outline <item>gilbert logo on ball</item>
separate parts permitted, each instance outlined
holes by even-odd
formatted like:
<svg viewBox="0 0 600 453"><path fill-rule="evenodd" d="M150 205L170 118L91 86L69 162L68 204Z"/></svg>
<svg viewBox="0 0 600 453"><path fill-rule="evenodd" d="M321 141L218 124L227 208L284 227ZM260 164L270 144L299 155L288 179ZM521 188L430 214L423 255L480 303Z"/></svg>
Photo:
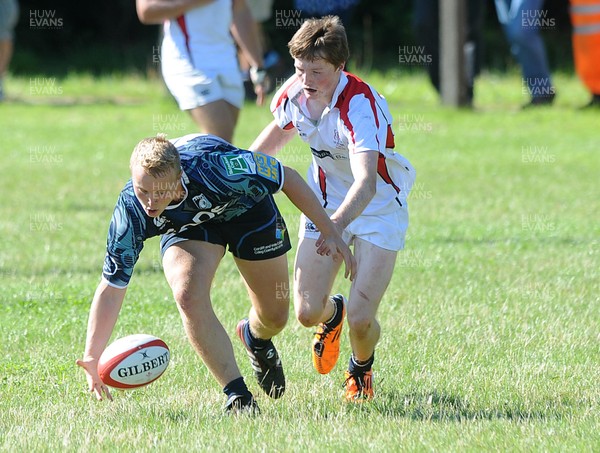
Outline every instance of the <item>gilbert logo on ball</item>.
<svg viewBox="0 0 600 453"><path fill-rule="evenodd" d="M131 389L144 386L156 380L165 372L170 360L170 350L164 341L154 336L145 334L135 334L118 339L108 346L99 359L98 372L101 379L105 384L117 389Z"/></svg>

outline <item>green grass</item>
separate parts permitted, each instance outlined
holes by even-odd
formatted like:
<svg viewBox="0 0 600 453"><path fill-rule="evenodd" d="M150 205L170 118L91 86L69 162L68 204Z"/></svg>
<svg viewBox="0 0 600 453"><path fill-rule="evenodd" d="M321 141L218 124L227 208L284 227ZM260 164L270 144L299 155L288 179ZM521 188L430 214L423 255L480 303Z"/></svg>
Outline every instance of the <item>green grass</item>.
<svg viewBox="0 0 600 453"><path fill-rule="evenodd" d="M128 177L129 152L140 138L162 131L173 137L196 131L192 122L170 101L160 81L118 76L98 80L75 75L53 81L11 77L5 82L10 101L0 106L0 184L2 196L0 275L3 287L0 310L0 450L5 451L307 451L597 451L600 440L600 274L600 214L598 112L581 112L575 108L587 101L587 93L573 76L556 74L558 97L554 107L520 112L517 106L526 101L517 75L484 74L477 83L476 110L455 110L440 106L426 79L416 74L389 73L365 76L388 98L394 116L397 147L417 167L418 177L410 200L411 221L406 250L399 255L395 275L378 313L383 332L375 360L377 401L356 408L341 402L343 373L350 348L346 334L342 341L342 359L330 375L321 376L312 370L308 346L312 332L292 319L276 341L286 369L289 390L281 401L271 401L260 393L240 343L233 341L240 366L264 413L256 419L232 419L221 414L225 396L188 344L161 269L157 240L151 240L144 249L113 336L147 332L163 337L172 350L172 362L164 376L146 389L116 393L114 403L98 403L86 393L84 374L73 363L83 353L88 307L100 275L108 224L118 192ZM232 338L237 320L245 315L250 305L231 259L225 257L212 290L216 311ZM269 109L245 106L234 142L247 147L270 118ZM308 153L297 139L280 154L281 160L303 170L308 164ZM291 231L298 229L297 212L283 197L277 196ZM345 292L349 285L340 279L335 287ZM31 86L46 87L47 94L39 94Z"/></svg>

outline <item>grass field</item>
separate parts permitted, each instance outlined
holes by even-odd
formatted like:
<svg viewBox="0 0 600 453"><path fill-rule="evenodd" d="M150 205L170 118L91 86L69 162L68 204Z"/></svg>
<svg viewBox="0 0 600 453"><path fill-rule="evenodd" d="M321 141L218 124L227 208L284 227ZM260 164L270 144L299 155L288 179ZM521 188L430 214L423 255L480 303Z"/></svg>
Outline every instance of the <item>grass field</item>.
<svg viewBox="0 0 600 453"><path fill-rule="evenodd" d="M142 332L160 336L171 346L172 362L164 376L149 387L131 392L114 392L114 403L98 403L87 394L84 374L73 364L83 351L88 308L100 275L108 223L119 191L127 179L129 154L138 140L162 131L173 137L196 131L193 123L171 102L160 82L127 76L95 80L81 75L59 80L46 77L8 79L9 101L0 105L0 184L2 196L0 271L0 451L317 451L598 451L600 447L600 142L600 112L581 112L575 108L588 100L585 91L573 76L557 74L558 99L554 107L528 111L517 109L525 100L518 75L485 75L478 81L475 110L455 110L442 107L422 76L387 73L366 76L388 98L395 121L398 149L417 167L418 177L410 199L411 221L406 250L399 255L395 276L378 312L383 331L375 362L377 400L355 408L341 402L343 374L350 347L344 334L341 361L329 376L313 372L308 349L312 331L301 327L291 316L289 325L276 340L286 371L289 388L283 400L271 401L261 393L240 343L233 340L238 362L263 411L258 418L231 418L223 415L224 394L187 343L178 314L162 272L157 240L148 241L137 268L113 337ZM247 313L249 303L231 259L226 256L214 285L213 298L217 313L233 339L236 322ZM234 142L246 147L270 118L269 109L245 106ZM295 140L279 155L283 161L304 171L310 158L301 142ZM291 232L298 228L297 211L282 197L278 198ZM348 284L340 279L335 288L346 292Z"/></svg>

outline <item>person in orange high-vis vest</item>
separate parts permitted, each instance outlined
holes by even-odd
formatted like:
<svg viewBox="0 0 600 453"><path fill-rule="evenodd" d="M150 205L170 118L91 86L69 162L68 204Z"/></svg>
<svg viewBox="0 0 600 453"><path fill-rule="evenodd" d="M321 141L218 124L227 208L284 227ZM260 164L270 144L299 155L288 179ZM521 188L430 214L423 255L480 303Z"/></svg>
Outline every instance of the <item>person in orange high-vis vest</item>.
<svg viewBox="0 0 600 453"><path fill-rule="evenodd" d="M591 107L600 107L600 0L571 0L571 6L570 10L573 29L572 43L573 47L575 66L578 75L586 86L592 92L592 99L588 106Z"/></svg>

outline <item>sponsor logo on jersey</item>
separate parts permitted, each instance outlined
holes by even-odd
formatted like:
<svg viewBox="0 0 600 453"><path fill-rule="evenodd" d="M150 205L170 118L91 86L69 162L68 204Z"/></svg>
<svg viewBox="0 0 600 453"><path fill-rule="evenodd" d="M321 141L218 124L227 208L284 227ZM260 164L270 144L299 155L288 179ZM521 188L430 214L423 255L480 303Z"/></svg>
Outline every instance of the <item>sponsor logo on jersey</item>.
<svg viewBox="0 0 600 453"><path fill-rule="evenodd" d="M326 158L330 158L333 160L340 160L347 159L347 156L343 154L339 153L333 154L329 151L325 150L317 150L311 147L311 153L316 157L322 159Z"/></svg>
<svg viewBox="0 0 600 453"><path fill-rule="evenodd" d="M279 165L277 159L268 155L257 152L251 154L256 164L256 172L261 176L269 180L276 182L280 182Z"/></svg>
<svg viewBox="0 0 600 453"><path fill-rule="evenodd" d="M252 174L256 173L256 165L254 161L250 155L246 154L240 154L234 155L230 154L221 156L221 159L226 171L229 176L245 174Z"/></svg>
<svg viewBox="0 0 600 453"><path fill-rule="evenodd" d="M328 151L324 150L317 150L311 147L311 151L313 155L317 157L322 159L328 157L333 159L333 158L332 154Z"/></svg>

